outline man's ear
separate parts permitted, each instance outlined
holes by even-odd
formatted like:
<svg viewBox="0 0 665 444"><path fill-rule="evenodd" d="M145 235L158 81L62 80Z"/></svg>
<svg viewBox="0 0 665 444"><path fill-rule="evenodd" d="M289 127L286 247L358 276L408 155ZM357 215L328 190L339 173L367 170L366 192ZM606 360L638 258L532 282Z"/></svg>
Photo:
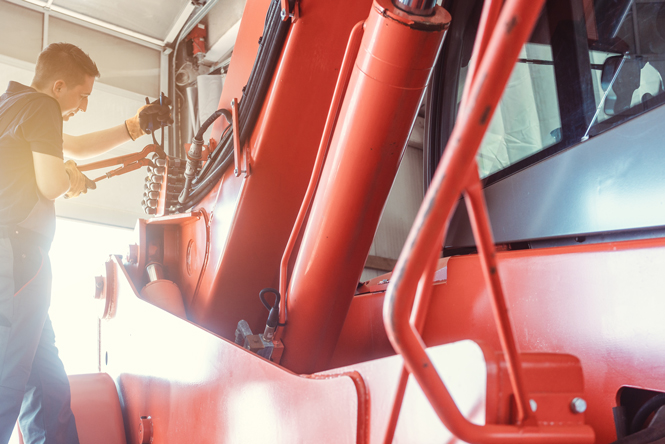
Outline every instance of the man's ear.
<svg viewBox="0 0 665 444"><path fill-rule="evenodd" d="M53 92L55 98L59 98L66 90L67 87L65 82L62 80L56 80L53 84L52 88L52 92Z"/></svg>

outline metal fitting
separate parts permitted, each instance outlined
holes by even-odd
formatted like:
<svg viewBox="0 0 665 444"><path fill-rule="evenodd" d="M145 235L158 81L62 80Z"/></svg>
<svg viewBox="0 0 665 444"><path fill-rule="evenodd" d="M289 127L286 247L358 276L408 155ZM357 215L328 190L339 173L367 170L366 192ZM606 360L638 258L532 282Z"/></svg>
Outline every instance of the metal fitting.
<svg viewBox="0 0 665 444"><path fill-rule="evenodd" d="M149 416L141 416L140 418L138 434L138 442L141 444L151 444L153 441L153 427L152 418Z"/></svg>
<svg viewBox="0 0 665 444"><path fill-rule="evenodd" d="M431 15L434 11L436 4L436 0L393 0L394 5L400 9L404 11L415 15L426 16Z"/></svg>
<svg viewBox="0 0 665 444"><path fill-rule="evenodd" d="M535 400L531 399L529 401L530 407L532 411L532 412L536 412L538 407L538 406Z"/></svg>
<svg viewBox="0 0 665 444"><path fill-rule="evenodd" d="M570 406L571 411L576 414L580 414L585 412L587 408L587 404L585 400L584 399L580 397L576 397L571 401Z"/></svg>
<svg viewBox="0 0 665 444"><path fill-rule="evenodd" d="M266 326L263 334L263 338L262 339L267 342L269 342L273 340L274 335L276 328L274 327Z"/></svg>
<svg viewBox="0 0 665 444"><path fill-rule="evenodd" d="M146 271L151 282L158 280L164 279L164 274L163 265L159 263L155 262L150 262L146 267Z"/></svg>
<svg viewBox="0 0 665 444"><path fill-rule="evenodd" d="M189 196L191 185L195 177L200 164L200 161L202 157L202 150L203 140L198 140L194 138L187 156L187 162L184 173L185 181L184 187L179 198L179 203L185 203L185 202Z"/></svg>

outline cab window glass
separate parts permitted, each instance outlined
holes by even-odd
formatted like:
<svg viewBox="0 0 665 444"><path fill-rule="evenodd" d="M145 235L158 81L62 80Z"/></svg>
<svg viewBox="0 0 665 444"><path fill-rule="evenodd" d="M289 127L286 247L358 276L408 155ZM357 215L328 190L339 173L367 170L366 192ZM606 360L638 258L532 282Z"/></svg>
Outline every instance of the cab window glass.
<svg viewBox="0 0 665 444"><path fill-rule="evenodd" d="M548 0L528 42L523 48L477 156L479 172L486 185L492 183L622 123L665 102L665 0ZM458 108L468 68L467 62L459 67L457 103Z"/></svg>
<svg viewBox="0 0 665 444"><path fill-rule="evenodd" d="M588 29L591 45L590 55L596 105L595 119L591 124L589 134L593 135L618 124L633 116L650 109L662 103L664 97L663 76L665 72L665 1L637 2L625 1L617 2L604 13L599 10L603 2L596 0L596 26Z"/></svg>
<svg viewBox="0 0 665 444"><path fill-rule="evenodd" d="M561 137L561 124L553 65L551 47L545 44L527 43L522 49L519 60L514 69L480 148L477 159L480 176L484 178L542 150L558 142Z"/></svg>

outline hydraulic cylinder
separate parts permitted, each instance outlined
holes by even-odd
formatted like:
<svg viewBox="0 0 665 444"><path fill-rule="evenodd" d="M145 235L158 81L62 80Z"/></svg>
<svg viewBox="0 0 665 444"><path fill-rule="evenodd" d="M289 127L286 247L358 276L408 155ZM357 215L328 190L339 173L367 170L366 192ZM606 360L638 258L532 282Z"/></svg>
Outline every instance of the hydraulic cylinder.
<svg viewBox="0 0 665 444"><path fill-rule="evenodd" d="M405 149L408 138L451 16L442 8L423 1L428 11L418 10L415 3L406 8L399 1L397 6L389 0L375 0L365 24L364 35L340 110L321 177L294 266L286 300L288 318L282 337L285 349L281 364L296 372L309 373L326 368L333 352L364 267L379 221Z"/></svg>

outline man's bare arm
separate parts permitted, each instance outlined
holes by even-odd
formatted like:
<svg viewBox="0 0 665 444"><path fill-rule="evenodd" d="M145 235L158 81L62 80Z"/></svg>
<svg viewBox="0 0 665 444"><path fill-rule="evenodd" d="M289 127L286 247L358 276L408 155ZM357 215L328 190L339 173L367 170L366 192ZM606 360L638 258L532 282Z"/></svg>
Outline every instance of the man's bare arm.
<svg viewBox="0 0 665 444"><path fill-rule="evenodd" d="M70 181L63 162L61 158L41 153L33 152L33 158L36 182L39 190L42 195L48 199L53 200L67 192L70 186Z"/></svg>
<svg viewBox="0 0 665 444"><path fill-rule="evenodd" d="M74 136L63 134L63 149L65 156L77 159L84 159L96 156L104 153L122 144L131 140L125 124L123 124L107 129L78 136Z"/></svg>

